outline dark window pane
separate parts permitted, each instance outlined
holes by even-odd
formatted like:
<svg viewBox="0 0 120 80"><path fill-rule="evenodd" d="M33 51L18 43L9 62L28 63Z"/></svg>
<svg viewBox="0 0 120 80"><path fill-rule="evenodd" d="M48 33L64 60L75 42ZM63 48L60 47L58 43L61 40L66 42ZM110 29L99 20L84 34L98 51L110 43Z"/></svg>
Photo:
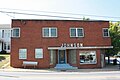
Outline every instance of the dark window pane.
<svg viewBox="0 0 120 80"><path fill-rule="evenodd" d="M82 37L83 35L83 29L77 29L78 37Z"/></svg>
<svg viewBox="0 0 120 80"><path fill-rule="evenodd" d="M45 28L47 29L44 29L44 37L49 37L49 28Z"/></svg>
<svg viewBox="0 0 120 80"><path fill-rule="evenodd" d="M71 29L71 37L76 37L76 29Z"/></svg>
<svg viewBox="0 0 120 80"><path fill-rule="evenodd" d="M56 37L57 36L56 29L54 28L52 29L51 30L51 37Z"/></svg>

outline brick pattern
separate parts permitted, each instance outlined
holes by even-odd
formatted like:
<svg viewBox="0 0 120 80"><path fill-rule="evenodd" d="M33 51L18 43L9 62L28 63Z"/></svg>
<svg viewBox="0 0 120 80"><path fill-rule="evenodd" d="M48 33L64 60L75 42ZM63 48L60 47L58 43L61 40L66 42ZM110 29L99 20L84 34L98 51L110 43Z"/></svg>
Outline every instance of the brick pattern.
<svg viewBox="0 0 120 80"><path fill-rule="evenodd" d="M32 61L38 61L39 64L38 64L37 68L49 68L50 66L50 58L48 48L48 47L52 46L51 47L61 46L62 43L83 43L83 46L109 46L111 45L111 41L110 37L104 38L102 32L102 28L108 28L109 26L109 22L105 21L86 21L62 20L12 20L12 28L19 27L20 29L20 38L12 38L11 44L11 66L14 67L22 67L22 61L24 60L19 60L19 56L18 54L19 48L26 48L27 50L27 60ZM57 27L58 35L58 37L56 38L44 38L42 35L42 28L44 28L45 27ZM82 38L70 38L70 28L74 28L72 27L79 28L84 28L84 37ZM97 51L97 55L98 63L97 65L81 65L78 63L75 65L78 66L80 68L87 68L100 67L100 50L95 50ZM43 54L44 52L43 59L35 59L35 48L43 48ZM78 55L77 57L77 62L79 62L79 57ZM77 51L77 56L78 54L78 52Z"/></svg>

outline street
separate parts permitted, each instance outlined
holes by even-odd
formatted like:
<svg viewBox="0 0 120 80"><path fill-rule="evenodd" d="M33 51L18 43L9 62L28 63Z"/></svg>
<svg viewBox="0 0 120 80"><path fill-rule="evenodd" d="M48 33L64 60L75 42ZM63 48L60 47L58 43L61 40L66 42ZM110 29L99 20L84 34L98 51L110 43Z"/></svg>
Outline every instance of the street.
<svg viewBox="0 0 120 80"><path fill-rule="evenodd" d="M120 80L120 71L116 71L100 72L13 72L1 71L0 74L0 80Z"/></svg>

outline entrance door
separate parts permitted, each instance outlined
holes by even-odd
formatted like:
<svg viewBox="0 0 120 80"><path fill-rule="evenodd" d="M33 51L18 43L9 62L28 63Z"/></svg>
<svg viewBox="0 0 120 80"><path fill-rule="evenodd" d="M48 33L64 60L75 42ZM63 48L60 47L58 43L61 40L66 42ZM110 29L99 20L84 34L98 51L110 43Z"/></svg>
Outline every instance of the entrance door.
<svg viewBox="0 0 120 80"><path fill-rule="evenodd" d="M58 55L58 63L61 64L65 64L66 62L66 50L59 50Z"/></svg>

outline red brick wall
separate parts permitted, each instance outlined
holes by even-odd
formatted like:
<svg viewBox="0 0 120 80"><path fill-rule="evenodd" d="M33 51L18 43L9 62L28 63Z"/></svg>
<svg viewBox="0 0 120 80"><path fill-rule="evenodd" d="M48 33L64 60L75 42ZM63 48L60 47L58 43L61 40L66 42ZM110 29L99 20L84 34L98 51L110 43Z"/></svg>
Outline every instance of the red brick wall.
<svg viewBox="0 0 120 80"><path fill-rule="evenodd" d="M111 45L111 41L110 38L104 38L102 32L102 28L108 28L109 26L109 22L95 21L68 21L57 20L49 21L51 20L46 21L42 20L12 20L12 26L13 28L18 27L20 28L20 38L12 38L12 43L11 48L12 46L11 53L11 66L16 67L21 67L22 63L23 60L19 60L18 58L18 54L19 48L27 48L27 60L38 61L39 63L38 68L49 68L49 57L48 46L61 46L62 43L83 43L84 46L109 46ZM56 38L43 38L42 35L42 28L44 27L57 27L58 35L58 37ZM71 27L79 27L84 28L84 37L82 38L70 38L70 33L69 31ZM35 48L43 48L44 58L42 59L35 59L34 56L35 56L34 54ZM97 51L98 53L98 58L99 56L99 51ZM77 65L81 67L83 66ZM99 65L100 64L96 65L99 66Z"/></svg>

